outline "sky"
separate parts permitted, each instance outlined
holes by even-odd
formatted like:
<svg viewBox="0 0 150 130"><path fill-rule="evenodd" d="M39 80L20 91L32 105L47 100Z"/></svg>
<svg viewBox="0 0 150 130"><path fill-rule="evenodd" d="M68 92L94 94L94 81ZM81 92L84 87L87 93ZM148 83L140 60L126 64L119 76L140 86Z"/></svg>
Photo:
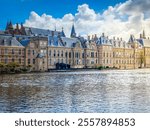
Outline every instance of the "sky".
<svg viewBox="0 0 150 130"><path fill-rule="evenodd" d="M127 40L131 34L134 34L137 38L144 28L147 36L150 36L150 0L0 0L0 28L1 30L5 29L6 23L7 21L11 20L15 27L15 23L22 23L26 26L35 27L53 30L54 29L61 30L62 26L65 32L69 37L71 27L74 22L77 34L84 36L96 34L99 35L104 32L107 35L111 37L121 37Z"/></svg>

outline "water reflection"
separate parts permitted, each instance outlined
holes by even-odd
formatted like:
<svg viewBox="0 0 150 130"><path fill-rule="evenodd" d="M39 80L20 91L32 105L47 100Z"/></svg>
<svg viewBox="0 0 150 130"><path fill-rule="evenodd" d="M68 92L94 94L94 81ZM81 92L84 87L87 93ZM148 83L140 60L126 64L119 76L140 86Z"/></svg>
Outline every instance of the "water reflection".
<svg viewBox="0 0 150 130"><path fill-rule="evenodd" d="M62 112L112 112L124 112L150 112L150 72L149 68L144 70L125 70L93 71L70 72L48 73L29 74L7 75L0 75L0 112Z"/></svg>

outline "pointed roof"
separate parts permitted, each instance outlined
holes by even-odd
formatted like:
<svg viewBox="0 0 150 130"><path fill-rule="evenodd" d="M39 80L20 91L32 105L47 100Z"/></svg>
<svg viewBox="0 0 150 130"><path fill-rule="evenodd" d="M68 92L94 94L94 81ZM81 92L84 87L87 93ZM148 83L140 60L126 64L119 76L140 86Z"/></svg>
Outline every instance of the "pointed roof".
<svg viewBox="0 0 150 130"><path fill-rule="evenodd" d="M76 37L76 34L74 25L73 23L71 31L71 35L69 36L73 37Z"/></svg>
<svg viewBox="0 0 150 130"><path fill-rule="evenodd" d="M135 41L134 35L130 35L129 42L130 43L136 42Z"/></svg>
<svg viewBox="0 0 150 130"><path fill-rule="evenodd" d="M11 21L10 22L8 26L9 29L13 29L13 25Z"/></svg>
<svg viewBox="0 0 150 130"><path fill-rule="evenodd" d="M61 33L62 37L66 37L65 32L64 34L63 26L62 28L62 32Z"/></svg>

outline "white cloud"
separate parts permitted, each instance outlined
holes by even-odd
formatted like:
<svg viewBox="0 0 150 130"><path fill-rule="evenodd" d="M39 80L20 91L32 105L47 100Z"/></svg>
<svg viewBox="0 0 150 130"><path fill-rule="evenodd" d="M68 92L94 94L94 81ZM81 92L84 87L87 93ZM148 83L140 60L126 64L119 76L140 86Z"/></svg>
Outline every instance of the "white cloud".
<svg viewBox="0 0 150 130"><path fill-rule="evenodd" d="M126 40L129 38L130 34L134 34L137 37L139 37L139 32L140 34L144 28L146 32L150 37L150 17L146 14L150 14L150 1L148 0L129 0L125 2L124 3L120 3L113 7L109 6L107 10L105 10L102 14L98 13L97 13L86 4L80 5L78 6L77 13L74 15L70 14L66 14L61 18L54 18L54 17L50 15L44 14L40 16L35 12L33 11L31 12L29 17L30 18L25 21L25 26L29 26L34 27L49 29L53 30L56 26L58 30L61 30L62 26L68 37L70 35L71 27L74 21L75 24L76 32L81 35L98 34L99 36L103 32L112 37L114 36L123 38Z"/></svg>

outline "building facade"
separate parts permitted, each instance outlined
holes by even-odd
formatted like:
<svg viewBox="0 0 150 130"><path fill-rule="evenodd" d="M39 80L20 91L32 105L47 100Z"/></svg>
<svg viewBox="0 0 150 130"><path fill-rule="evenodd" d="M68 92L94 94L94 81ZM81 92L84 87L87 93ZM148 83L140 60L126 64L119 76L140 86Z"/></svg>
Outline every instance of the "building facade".
<svg viewBox="0 0 150 130"><path fill-rule="evenodd" d="M30 67L30 71L47 71L51 69L56 69L79 68L95 68L101 66L103 67L123 69L132 69L141 68L145 67L150 68L150 39L145 37L145 32L141 34L139 39L135 39L133 35L131 35L128 42L126 42L121 38L115 38L111 39L103 33L99 38L97 35L90 36L86 39L80 36L76 36L75 28L74 25L72 26L71 33L70 37L66 37L64 31L56 31L40 29L36 28L25 27L21 25L20 29L18 24L16 24L16 28L14 29L11 22L7 23L6 30L0 33L0 62L7 64L11 62L15 62L19 63L23 67Z"/></svg>

